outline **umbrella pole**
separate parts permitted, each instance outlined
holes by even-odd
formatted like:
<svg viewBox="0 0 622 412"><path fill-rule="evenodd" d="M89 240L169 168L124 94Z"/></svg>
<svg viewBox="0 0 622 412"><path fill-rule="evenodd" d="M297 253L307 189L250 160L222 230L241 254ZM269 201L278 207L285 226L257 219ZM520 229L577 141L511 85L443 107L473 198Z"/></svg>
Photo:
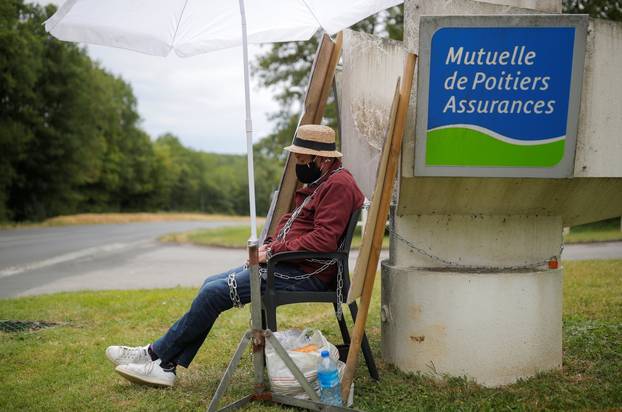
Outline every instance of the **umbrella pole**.
<svg viewBox="0 0 622 412"><path fill-rule="evenodd" d="M252 128L250 96L247 27L244 0L239 0L242 34L244 73L245 103L246 122L245 122L247 145L248 169L249 195L249 204L251 219L251 235L248 242L249 264L251 272L251 324L253 339L253 361L255 376L255 396L259 395L264 392L264 342L261 309L261 281L259 275L258 246L257 235L255 193Z"/></svg>
<svg viewBox="0 0 622 412"><path fill-rule="evenodd" d="M247 151L248 167L249 197L249 203L251 222L251 234L249 242L255 242L257 238L256 210L255 199L254 165L253 158L252 125L250 95L250 88L248 54L247 36L246 17L244 4L244 0L239 0L241 20L243 51L244 75L245 103L245 109L246 117L245 124Z"/></svg>
<svg viewBox="0 0 622 412"><path fill-rule="evenodd" d="M242 34L244 73L245 105L246 120L245 124L247 144L249 195L249 204L251 220L251 235L248 242L249 264L251 272L251 325L253 337L253 362L255 374L255 394L261 394L264 390L263 380L264 376L264 339L262 335L261 298L261 289L259 271L255 194L252 130L250 95L247 28L244 0L239 0Z"/></svg>

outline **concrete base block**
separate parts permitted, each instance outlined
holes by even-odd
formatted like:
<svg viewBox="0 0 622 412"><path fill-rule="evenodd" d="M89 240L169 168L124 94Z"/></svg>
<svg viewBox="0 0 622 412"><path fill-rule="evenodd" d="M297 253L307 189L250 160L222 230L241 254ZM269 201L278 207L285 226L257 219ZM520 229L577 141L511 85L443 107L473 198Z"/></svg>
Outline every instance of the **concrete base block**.
<svg viewBox="0 0 622 412"><path fill-rule="evenodd" d="M546 267L546 262L552 257L559 257L562 240L562 222L560 216L508 215L411 215L395 217L395 232L410 242L421 251L412 250L409 245L398 239L391 238L391 264L403 267L433 268L437 267L456 266L495 268L522 267ZM434 259L421 253L422 251L443 261Z"/></svg>
<svg viewBox="0 0 622 412"><path fill-rule="evenodd" d="M525 272L493 273L463 273L438 270L394 267L383 261L382 267L382 351L384 359L404 371L428 374L438 377L443 375L466 376L485 386L496 386L513 383L518 379L530 377L541 371L560 368L562 363L562 269Z"/></svg>

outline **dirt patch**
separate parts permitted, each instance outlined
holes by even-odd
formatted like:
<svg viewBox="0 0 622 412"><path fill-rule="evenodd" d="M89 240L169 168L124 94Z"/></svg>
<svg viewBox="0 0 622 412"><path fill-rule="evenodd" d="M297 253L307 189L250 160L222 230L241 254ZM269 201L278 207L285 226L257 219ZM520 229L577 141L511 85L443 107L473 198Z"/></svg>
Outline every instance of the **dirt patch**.
<svg viewBox="0 0 622 412"><path fill-rule="evenodd" d="M61 325L60 323L44 321L33 321L11 320L0 320L0 332L12 333L34 331L46 328L48 328Z"/></svg>

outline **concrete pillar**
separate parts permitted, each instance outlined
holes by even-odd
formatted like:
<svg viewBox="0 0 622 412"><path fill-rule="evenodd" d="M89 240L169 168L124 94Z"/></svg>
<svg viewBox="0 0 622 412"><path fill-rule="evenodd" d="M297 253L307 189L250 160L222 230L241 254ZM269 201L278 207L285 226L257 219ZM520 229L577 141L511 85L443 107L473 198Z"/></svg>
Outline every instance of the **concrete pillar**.
<svg viewBox="0 0 622 412"><path fill-rule="evenodd" d="M559 258L563 226L561 216L541 213L535 208L524 214L491 212L493 205L504 204L501 193L489 192L489 197L474 199L475 193L464 193L468 205L449 207L451 213L434 210L421 214L399 213L406 209L405 205L434 203L420 191L412 190L418 180L411 175L415 120L411 114L402 153L402 173L398 208L392 211L394 233L391 240L390 259L382 263L382 351L384 359L405 371L415 371L440 377L445 374L468 377L484 385L493 386L507 384L542 371L562 367L562 269L549 269L547 263L553 255ZM407 0L405 4L405 45L408 50L416 51L418 46L418 17L422 15L473 14L513 14L561 11L561 1L533 2L528 0L500 1L451 0L443 2L431 0ZM465 182L474 182L488 188L492 181L461 178ZM491 203L482 209L470 207L479 201ZM449 196L448 192L430 194L433 198ZM541 10L527 10L537 4Z"/></svg>
<svg viewBox="0 0 622 412"><path fill-rule="evenodd" d="M467 376L484 385L493 386L511 383L517 379L532 376L539 371L562 367L562 269L548 270L547 263L550 257L559 255L563 221L558 217L522 216L424 215L420 216L396 216L389 260L382 263L382 351L384 359L404 370L440 375Z"/></svg>

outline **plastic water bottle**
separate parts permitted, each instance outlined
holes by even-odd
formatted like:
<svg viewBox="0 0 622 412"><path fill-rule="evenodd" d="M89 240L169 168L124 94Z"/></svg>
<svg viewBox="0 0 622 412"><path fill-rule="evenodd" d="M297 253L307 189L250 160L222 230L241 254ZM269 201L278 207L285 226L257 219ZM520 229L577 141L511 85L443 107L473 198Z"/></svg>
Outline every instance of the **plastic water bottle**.
<svg viewBox="0 0 622 412"><path fill-rule="evenodd" d="M338 369L336 363L329 356L329 351L321 351L321 359L318 366L318 378L320 385L320 399L322 403L334 406L342 406L341 391L340 379Z"/></svg>

